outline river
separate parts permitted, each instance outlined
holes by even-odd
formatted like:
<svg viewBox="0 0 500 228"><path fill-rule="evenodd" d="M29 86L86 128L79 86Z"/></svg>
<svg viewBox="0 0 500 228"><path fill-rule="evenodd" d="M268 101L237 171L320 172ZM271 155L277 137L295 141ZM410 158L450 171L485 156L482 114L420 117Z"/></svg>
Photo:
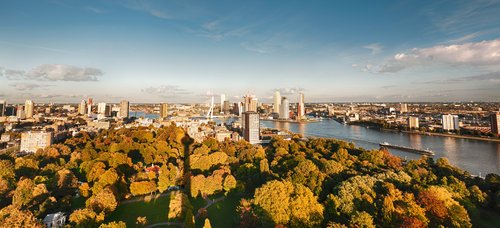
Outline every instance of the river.
<svg viewBox="0 0 500 228"><path fill-rule="evenodd" d="M354 143L358 146L368 149L379 149L379 142L388 142L392 144L424 149L428 148L435 152L434 158L446 157L452 164L470 172L471 174L484 176L489 173L493 173L500 174L500 143L458 138L412 134L371 129L365 127L350 125L343 125L333 120L324 120L319 122L305 123L261 121L261 127L273 128L286 130L306 136L310 136L340 139ZM404 158L413 159L418 159L420 155L394 149L388 149L393 154Z"/></svg>

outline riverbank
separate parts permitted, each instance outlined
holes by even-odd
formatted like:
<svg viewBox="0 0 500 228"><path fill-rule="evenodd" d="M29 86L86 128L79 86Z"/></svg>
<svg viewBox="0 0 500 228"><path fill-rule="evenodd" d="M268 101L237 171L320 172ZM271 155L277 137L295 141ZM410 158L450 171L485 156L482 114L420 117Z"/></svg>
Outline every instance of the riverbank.
<svg viewBox="0 0 500 228"><path fill-rule="evenodd" d="M277 119L279 120L273 119L260 119L263 121L277 122L294 123L300 123L298 124L307 123L313 123L318 122L320 121L315 119L301 120L283 120Z"/></svg>
<svg viewBox="0 0 500 228"><path fill-rule="evenodd" d="M383 131L392 132L398 132L410 134L414 134L432 136L450 137L455 138L468 139L475 140L493 142L500 142L500 139L492 138L479 137L462 135L451 134L439 133L430 132L410 131L398 130L392 129L380 128L379 130Z"/></svg>

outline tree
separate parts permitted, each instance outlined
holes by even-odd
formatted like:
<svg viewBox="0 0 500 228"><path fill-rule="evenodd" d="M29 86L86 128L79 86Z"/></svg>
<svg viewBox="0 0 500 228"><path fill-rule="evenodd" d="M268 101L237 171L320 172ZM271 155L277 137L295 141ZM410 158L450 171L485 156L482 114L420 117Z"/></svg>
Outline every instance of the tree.
<svg viewBox="0 0 500 228"><path fill-rule="evenodd" d="M35 184L34 183L31 179L27 178L21 178L21 179L17 184L12 200L12 204L18 207L28 206L34 196L33 195L33 189L35 188Z"/></svg>
<svg viewBox="0 0 500 228"><path fill-rule="evenodd" d="M207 218L206 217L204 223L203 228L211 228L212 227L209 219Z"/></svg>
<svg viewBox="0 0 500 228"><path fill-rule="evenodd" d="M98 213L105 212L103 213L107 214L115 210L117 205L116 197L110 189L106 188L99 192L95 195L89 198L86 202L86 206L94 211Z"/></svg>
<svg viewBox="0 0 500 228"><path fill-rule="evenodd" d="M0 210L0 219L1 227L24 227L43 228L42 224L40 224L32 213L28 210L21 210L14 205L10 205L10 206L5 207Z"/></svg>
<svg viewBox="0 0 500 228"><path fill-rule="evenodd" d="M119 222L112 221L114 222L110 222L106 224L102 224L98 227L101 228L125 228L127 227L125 223L122 221L117 221Z"/></svg>
<svg viewBox="0 0 500 228"><path fill-rule="evenodd" d="M187 210L192 210L192 206L191 206L188 198L185 194L180 191L173 191L170 195L169 209L168 214L167 216L169 220L177 220L181 218L186 215Z"/></svg>
<svg viewBox="0 0 500 228"><path fill-rule="evenodd" d="M291 222L292 226L297 226L310 227L319 225L322 222L323 206L317 202L317 199L309 189L301 185L295 185L288 181L278 181L274 180L266 183L260 188L256 189L254 197L255 199L254 204L262 209L270 218L275 224L281 224L285 225Z"/></svg>
<svg viewBox="0 0 500 228"><path fill-rule="evenodd" d="M95 227L97 224L97 214L93 211L90 209L86 208L84 209L78 209L76 210L70 215L69 220L71 222L76 226L74 227Z"/></svg>
<svg viewBox="0 0 500 228"><path fill-rule="evenodd" d="M375 226L373 222L373 217L369 214L367 212L361 211L360 212L356 212L352 217L350 221L350 225L353 227L368 228L375 228Z"/></svg>
<svg viewBox="0 0 500 228"><path fill-rule="evenodd" d="M156 183L153 181L140 181L138 182L132 182L130 185L130 193L135 196L138 195L140 195L149 194L157 190Z"/></svg>
<svg viewBox="0 0 500 228"><path fill-rule="evenodd" d="M452 198L452 194L444 187L431 186L427 189L420 192L418 199L419 203L427 210L427 214L431 221L431 225L438 225L443 224L447 226L456 227L471 227L470 219L465 208Z"/></svg>
<svg viewBox="0 0 500 228"><path fill-rule="evenodd" d="M227 175L224 180L223 187L226 192L228 192L233 189L236 188L237 182L234 176L232 175Z"/></svg>

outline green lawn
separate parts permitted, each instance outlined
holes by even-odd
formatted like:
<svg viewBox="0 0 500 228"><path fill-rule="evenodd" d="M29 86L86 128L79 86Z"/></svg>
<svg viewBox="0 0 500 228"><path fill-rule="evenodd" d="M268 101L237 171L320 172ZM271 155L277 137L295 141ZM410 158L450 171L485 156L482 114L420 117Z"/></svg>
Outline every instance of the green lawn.
<svg viewBox="0 0 500 228"><path fill-rule="evenodd" d="M478 219L472 221L474 227L475 226L480 227L493 228L500 227L500 213L494 211L482 209L479 209L480 215Z"/></svg>
<svg viewBox="0 0 500 228"><path fill-rule="evenodd" d="M210 220L212 227L237 227L238 221L236 210L236 208L242 196L234 194L230 194L227 198L214 204L208 208L208 216ZM204 218L196 220L196 227L203 227L204 222Z"/></svg>
<svg viewBox="0 0 500 228"><path fill-rule="evenodd" d="M154 199L149 202L136 202L125 204L119 205L114 212L107 216L106 222L113 221L124 221L127 225L127 227L135 227L137 217L142 216L146 216L148 223L151 224L162 222L167 222L167 217L170 198L169 196L166 196Z"/></svg>
<svg viewBox="0 0 500 228"><path fill-rule="evenodd" d="M85 207L86 198L85 198L81 196L77 198L72 198L71 203L71 209L73 210L80 209Z"/></svg>

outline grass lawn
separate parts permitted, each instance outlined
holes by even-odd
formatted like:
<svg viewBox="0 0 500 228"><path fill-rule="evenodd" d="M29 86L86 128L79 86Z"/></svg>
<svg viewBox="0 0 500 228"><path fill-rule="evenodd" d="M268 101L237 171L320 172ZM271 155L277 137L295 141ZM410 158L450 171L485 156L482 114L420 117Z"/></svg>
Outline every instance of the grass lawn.
<svg viewBox="0 0 500 228"><path fill-rule="evenodd" d="M71 203L71 209L74 210L78 209L85 208L85 206L86 198L81 196L77 198L72 198Z"/></svg>
<svg viewBox="0 0 500 228"><path fill-rule="evenodd" d="M106 222L113 221L124 221L127 225L127 227L135 227L136 219L141 216L146 216L148 223L151 224L162 222L167 222L167 218L170 196L165 196L155 199L154 199L149 202L144 202L142 201L119 205L114 212L107 216Z"/></svg>
<svg viewBox="0 0 500 228"><path fill-rule="evenodd" d="M490 228L489 227L493 228L500 227L500 213L493 211L483 209L479 209L480 213L479 219L473 220L472 222L473 226Z"/></svg>
<svg viewBox="0 0 500 228"><path fill-rule="evenodd" d="M193 213L195 216L198 210L199 209L205 206L206 204L206 202L202 197L192 198L191 197L189 198L191 203L193 207Z"/></svg>
<svg viewBox="0 0 500 228"><path fill-rule="evenodd" d="M230 194L227 198L214 204L208 208L208 216L211 223L212 227L237 227L237 223L238 221L237 217L236 208L242 196L234 194ZM196 227L203 227L204 222L204 218L196 220Z"/></svg>

